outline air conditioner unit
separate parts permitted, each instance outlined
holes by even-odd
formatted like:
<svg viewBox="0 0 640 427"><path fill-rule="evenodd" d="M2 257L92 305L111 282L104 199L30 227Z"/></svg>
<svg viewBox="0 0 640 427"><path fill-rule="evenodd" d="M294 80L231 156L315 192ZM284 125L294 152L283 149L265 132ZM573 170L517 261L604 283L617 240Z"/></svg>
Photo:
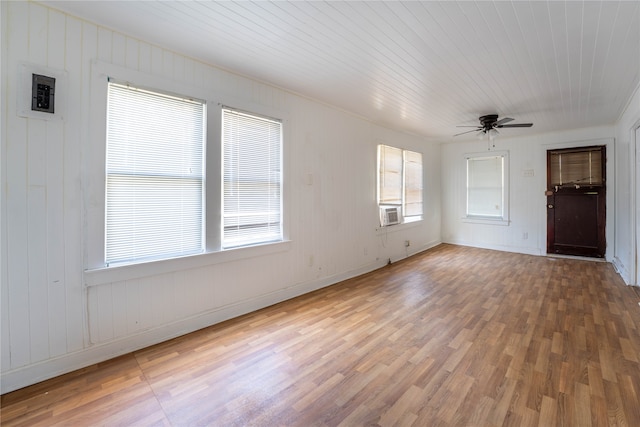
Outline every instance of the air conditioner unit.
<svg viewBox="0 0 640 427"><path fill-rule="evenodd" d="M399 224L401 219L400 206L380 206L380 215L381 225L384 226Z"/></svg>

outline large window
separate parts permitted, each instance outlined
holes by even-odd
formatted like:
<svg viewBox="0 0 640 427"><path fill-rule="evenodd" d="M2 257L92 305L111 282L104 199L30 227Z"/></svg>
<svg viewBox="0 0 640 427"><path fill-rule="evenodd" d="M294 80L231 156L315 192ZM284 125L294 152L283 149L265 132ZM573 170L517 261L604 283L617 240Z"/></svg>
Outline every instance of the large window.
<svg viewBox="0 0 640 427"><path fill-rule="evenodd" d="M282 122L273 119L230 109L222 108L223 181L222 204L222 246L226 248L282 240L282 204L281 197L282 191L281 166Z"/></svg>
<svg viewBox="0 0 640 427"><path fill-rule="evenodd" d="M205 131L205 106L203 102L180 98L109 82L107 95L106 220L105 258L107 265L169 258L202 252L204 248L204 202L205 172L204 163Z"/></svg>
<svg viewBox="0 0 640 427"><path fill-rule="evenodd" d="M507 220L507 184L505 176L507 158L506 154L499 154L495 155L486 155L470 156L466 157L466 169L467 173L466 188L466 216L470 218L481 218L497 220Z"/></svg>
<svg viewBox="0 0 640 427"><path fill-rule="evenodd" d="M90 135L84 157L87 193L91 196L85 207L86 273L87 286L212 264L224 260L233 260L285 250L290 246L283 240L288 233L283 219L286 206L283 191L284 138L286 131L286 112L250 103L245 99L226 97L223 102L214 91L104 63L98 61L91 71L90 95L93 100L88 116Z"/></svg>
<svg viewBox="0 0 640 427"><path fill-rule="evenodd" d="M396 206L400 208L405 222L421 219L423 212L423 179L422 154L385 145L378 145L378 206Z"/></svg>

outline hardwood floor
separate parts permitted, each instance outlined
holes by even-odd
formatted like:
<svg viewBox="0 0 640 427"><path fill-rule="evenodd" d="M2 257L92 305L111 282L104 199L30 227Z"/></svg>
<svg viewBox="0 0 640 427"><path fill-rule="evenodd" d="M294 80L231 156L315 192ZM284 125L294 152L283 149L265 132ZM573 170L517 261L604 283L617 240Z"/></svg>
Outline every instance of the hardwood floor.
<svg viewBox="0 0 640 427"><path fill-rule="evenodd" d="M635 291L624 285L609 263L539 257L445 245L376 271L224 323L2 396L2 426L100 425L241 426L359 426L640 426L640 309Z"/></svg>

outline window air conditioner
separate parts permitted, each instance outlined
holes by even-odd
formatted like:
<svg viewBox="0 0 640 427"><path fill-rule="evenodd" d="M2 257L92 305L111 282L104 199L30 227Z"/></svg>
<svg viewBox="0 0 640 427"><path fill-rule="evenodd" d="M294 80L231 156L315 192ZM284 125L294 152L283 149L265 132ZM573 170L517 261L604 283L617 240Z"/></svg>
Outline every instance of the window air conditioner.
<svg viewBox="0 0 640 427"><path fill-rule="evenodd" d="M380 206L381 224L383 226L387 226L401 223L400 222L400 208L397 206Z"/></svg>

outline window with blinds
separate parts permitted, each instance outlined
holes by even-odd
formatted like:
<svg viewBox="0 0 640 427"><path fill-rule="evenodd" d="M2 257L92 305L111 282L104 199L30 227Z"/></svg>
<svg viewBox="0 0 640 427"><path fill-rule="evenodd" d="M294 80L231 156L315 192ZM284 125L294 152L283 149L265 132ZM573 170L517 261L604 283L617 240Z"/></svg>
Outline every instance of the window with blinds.
<svg viewBox="0 0 640 427"><path fill-rule="evenodd" d="M227 248L282 240L282 177L281 173L282 121L227 108L222 108L223 189L222 194L222 247Z"/></svg>
<svg viewBox="0 0 640 427"><path fill-rule="evenodd" d="M394 147L383 145L379 145L379 192L378 203L381 205L401 205L403 193L402 189L403 173L403 150Z"/></svg>
<svg viewBox="0 0 640 427"><path fill-rule="evenodd" d="M385 145L378 145L378 205L383 206L401 206L402 214L405 220L420 219L423 213L423 175L422 154Z"/></svg>
<svg viewBox="0 0 640 427"><path fill-rule="evenodd" d="M108 86L106 149L106 229L105 256L107 265L170 258L203 252L204 246L204 196L205 104L201 102L135 88L111 82Z"/></svg>
<svg viewBox="0 0 640 427"><path fill-rule="evenodd" d="M553 186L603 186L602 165L603 158L602 151L602 147L589 147L575 150L560 150L548 151L549 161L550 184Z"/></svg>
<svg viewBox="0 0 640 427"><path fill-rule="evenodd" d="M467 157L467 210L466 215L469 217L478 217L504 219L505 215L505 188L504 183L505 157L501 155L496 156L474 157Z"/></svg>
<svg viewBox="0 0 640 427"><path fill-rule="evenodd" d="M423 189L422 154L415 152L404 150L404 199L404 216L409 218L421 216L423 212Z"/></svg>

